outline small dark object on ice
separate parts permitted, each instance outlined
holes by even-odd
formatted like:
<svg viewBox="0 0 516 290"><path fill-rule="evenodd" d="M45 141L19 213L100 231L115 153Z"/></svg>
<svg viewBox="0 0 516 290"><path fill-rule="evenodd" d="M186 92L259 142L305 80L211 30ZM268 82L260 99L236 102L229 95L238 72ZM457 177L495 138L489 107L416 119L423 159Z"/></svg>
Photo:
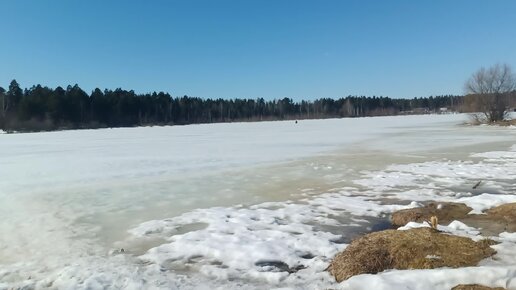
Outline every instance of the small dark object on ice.
<svg viewBox="0 0 516 290"><path fill-rule="evenodd" d="M479 181L471 188L474 189L475 189L479 187L482 182L483 181Z"/></svg>
<svg viewBox="0 0 516 290"><path fill-rule="evenodd" d="M283 272L294 273L298 271L306 268L306 266L302 265L298 265L294 267L291 267L287 264L281 261L267 260L263 261L259 261L255 263L256 266L263 267L271 267L273 268L277 271Z"/></svg>

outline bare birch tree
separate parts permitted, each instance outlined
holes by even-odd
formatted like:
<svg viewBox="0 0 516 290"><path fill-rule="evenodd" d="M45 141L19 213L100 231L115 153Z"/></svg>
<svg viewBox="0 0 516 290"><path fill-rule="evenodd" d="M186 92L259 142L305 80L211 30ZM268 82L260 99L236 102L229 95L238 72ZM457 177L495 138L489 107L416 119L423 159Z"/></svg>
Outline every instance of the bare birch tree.
<svg viewBox="0 0 516 290"><path fill-rule="evenodd" d="M509 112L509 106L513 103L514 93L516 89L516 78L512 71L510 66L506 64L497 64L487 69L483 67L472 75L465 85L465 89L466 93L465 102L473 112L480 112L483 116L483 121L490 122L500 121L507 117Z"/></svg>

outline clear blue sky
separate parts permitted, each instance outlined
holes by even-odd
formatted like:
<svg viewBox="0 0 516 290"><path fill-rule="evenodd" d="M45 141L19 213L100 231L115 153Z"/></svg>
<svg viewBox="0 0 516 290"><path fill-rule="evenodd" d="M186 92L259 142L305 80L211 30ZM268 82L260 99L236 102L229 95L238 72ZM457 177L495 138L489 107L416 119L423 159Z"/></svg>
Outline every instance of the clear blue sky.
<svg viewBox="0 0 516 290"><path fill-rule="evenodd" d="M443 94L461 94L464 82L477 68L504 61L516 68L516 0L393 1L295 0L253 0L116 1L92 0L84 1L56 0L52 1L0 0L0 86L7 87L10 80L16 78L23 87L39 83L52 87L77 83L88 92L96 87L133 89L137 92L167 91L176 96L187 95L203 97L242 97L291 98L338 97L351 94L399 97L410 97Z"/></svg>

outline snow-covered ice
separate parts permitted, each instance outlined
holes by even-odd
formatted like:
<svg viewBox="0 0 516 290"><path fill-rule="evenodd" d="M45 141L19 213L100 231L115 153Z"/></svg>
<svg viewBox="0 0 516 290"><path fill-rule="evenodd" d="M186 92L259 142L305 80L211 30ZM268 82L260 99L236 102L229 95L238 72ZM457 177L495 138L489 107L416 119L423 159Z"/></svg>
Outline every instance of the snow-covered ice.
<svg viewBox="0 0 516 290"><path fill-rule="evenodd" d="M502 233L498 238L496 260L483 262L481 267L419 271L389 271L375 276L360 275L338 285L325 270L332 257L357 235L386 227L389 214L400 209L414 207L427 200L464 202L479 212L503 203L516 202L514 178L516 170L516 129L508 128L460 126L467 116L462 115L414 116L284 122L245 123L72 131L26 134L0 134L0 289L14 287L76 289L96 289L106 287L134 289L148 288L179 289L289 288L306 289L400 289L399 285L412 285L408 289L448 289L458 283L475 283L482 274L488 277L481 282L494 286L515 285L515 276L516 239L512 233ZM478 230L457 221L440 228L451 233L480 238ZM483 181L477 190L470 189L477 181ZM406 227L427 226L423 224L410 224Z"/></svg>

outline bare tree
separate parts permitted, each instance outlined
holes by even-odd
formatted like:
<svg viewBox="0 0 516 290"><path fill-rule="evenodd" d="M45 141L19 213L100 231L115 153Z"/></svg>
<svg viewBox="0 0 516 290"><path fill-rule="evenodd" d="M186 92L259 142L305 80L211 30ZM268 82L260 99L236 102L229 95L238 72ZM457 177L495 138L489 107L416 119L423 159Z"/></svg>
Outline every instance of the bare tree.
<svg viewBox="0 0 516 290"><path fill-rule="evenodd" d="M510 66L506 64L497 64L487 69L483 67L472 75L465 85L466 94L465 101L471 111L483 113L484 120L488 122L493 122L500 121L507 117L509 106L513 103L514 93L516 86L516 76L513 74Z"/></svg>

